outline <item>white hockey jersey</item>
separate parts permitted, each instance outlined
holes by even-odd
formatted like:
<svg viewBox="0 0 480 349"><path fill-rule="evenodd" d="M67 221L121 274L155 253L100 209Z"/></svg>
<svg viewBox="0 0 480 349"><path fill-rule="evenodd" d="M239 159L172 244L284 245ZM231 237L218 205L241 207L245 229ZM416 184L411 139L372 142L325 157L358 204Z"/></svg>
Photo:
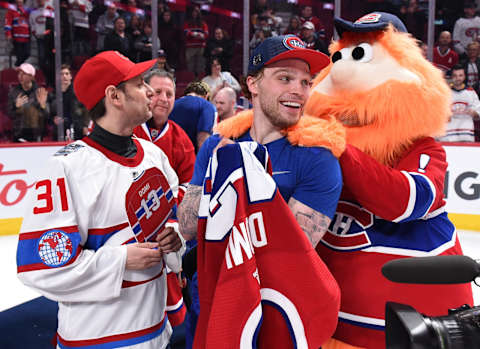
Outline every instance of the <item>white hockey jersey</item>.
<svg viewBox="0 0 480 349"><path fill-rule="evenodd" d="M163 263L145 270L134 271L125 269L127 253L126 244L133 242L153 241L157 233L162 230L173 209L177 192L178 180L164 153L152 143L135 139L138 154L131 158L125 158L109 151L87 137L65 147L50 158L44 174L39 177L30 195L30 206L27 210L21 229L17 254L18 275L21 280L48 298L59 302L57 342L59 348L71 348L96 347L102 344L106 347L164 348L168 343L172 330L165 315L166 299L166 269Z"/></svg>
<svg viewBox="0 0 480 349"><path fill-rule="evenodd" d="M46 18L49 17L54 18L54 9L49 6L45 6L37 8L30 13L29 18L29 22L31 31L34 36L38 39L43 38L46 33Z"/></svg>
<svg viewBox="0 0 480 349"><path fill-rule="evenodd" d="M438 140L446 142L474 142L474 125L473 118L470 114L466 113L466 110L472 109L480 115L480 102L477 94L472 88L465 88L461 90L452 89L452 103L451 107L452 113L451 118L447 125L445 136L440 137Z"/></svg>
<svg viewBox="0 0 480 349"><path fill-rule="evenodd" d="M70 7L70 23L75 27L81 27L87 29L89 28L89 14L93 8L92 2L89 0L68 0Z"/></svg>
<svg viewBox="0 0 480 349"><path fill-rule="evenodd" d="M459 55L465 53L466 47L470 42L476 41L480 33L480 17L476 16L472 18L459 18L455 23L453 33L453 42L455 50Z"/></svg>

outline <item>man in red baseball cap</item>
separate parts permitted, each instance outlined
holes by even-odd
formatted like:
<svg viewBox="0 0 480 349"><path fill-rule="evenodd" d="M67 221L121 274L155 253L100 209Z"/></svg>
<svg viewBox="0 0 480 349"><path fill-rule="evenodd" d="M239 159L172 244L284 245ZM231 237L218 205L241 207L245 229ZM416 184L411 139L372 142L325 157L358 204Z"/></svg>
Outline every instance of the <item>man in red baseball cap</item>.
<svg viewBox="0 0 480 349"><path fill-rule="evenodd" d="M132 138L133 130L152 116L151 108L152 90L143 80L142 74L153 66L156 60L135 64L117 52L107 50L86 61L76 76L74 89L79 101L86 106L95 124L91 134L63 148L50 158L43 172L37 176L36 186L32 191L31 205L24 217L17 256L19 278L26 284L59 304L57 337L58 347L117 347L166 348L173 330L165 314L166 306L166 266L177 274L181 267L181 254L185 248L174 223L167 222L173 213L178 189L178 179L165 154L154 143L141 139Z"/></svg>

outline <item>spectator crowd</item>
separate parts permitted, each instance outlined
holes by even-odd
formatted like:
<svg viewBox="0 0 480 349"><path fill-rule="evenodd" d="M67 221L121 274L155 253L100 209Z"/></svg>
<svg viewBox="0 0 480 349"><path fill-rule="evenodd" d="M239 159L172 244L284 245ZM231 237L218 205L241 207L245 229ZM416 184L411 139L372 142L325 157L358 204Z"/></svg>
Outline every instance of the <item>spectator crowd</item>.
<svg viewBox="0 0 480 349"><path fill-rule="evenodd" d="M188 83L195 81L205 81L209 89L207 100L215 104L217 92L224 90L218 99L229 105L235 100L234 113L248 105L242 95L240 63L237 57L241 57L241 42L230 26L209 20L209 11L202 10L202 2L192 1L182 10L165 0L158 3L158 36L153 37L151 0L123 0L119 2L96 0L60 0L62 56L61 76L64 116L57 115L55 106L54 12L52 0L13 0L6 13L4 30L17 75L17 81L10 81L2 87L5 91L0 104L0 141L34 141L82 138L88 131L88 114L69 86L77 71L88 58L102 51L116 50L136 63L152 59L152 47L158 47L156 67L174 75L176 80L176 99L182 96ZM443 25L436 35L436 44L433 51L433 63L444 72L447 80L453 85L451 72L454 67L461 66L465 73L464 88L480 93L480 38L480 19L475 2L465 0L457 21L449 25ZM250 52L268 37L289 34L295 35L302 39L308 48L328 54L328 46L332 38L332 25L318 16L319 6L289 4L292 9L288 22L276 13L279 1L254 0L251 7ZM380 9L397 14L420 43L426 54L426 1L405 0L401 1L385 1ZM480 122L477 114L471 113L473 129L468 131L477 141L480 136ZM438 8L438 16L447 10ZM57 129L63 129L63 135L58 133ZM70 81L64 75L67 70Z"/></svg>

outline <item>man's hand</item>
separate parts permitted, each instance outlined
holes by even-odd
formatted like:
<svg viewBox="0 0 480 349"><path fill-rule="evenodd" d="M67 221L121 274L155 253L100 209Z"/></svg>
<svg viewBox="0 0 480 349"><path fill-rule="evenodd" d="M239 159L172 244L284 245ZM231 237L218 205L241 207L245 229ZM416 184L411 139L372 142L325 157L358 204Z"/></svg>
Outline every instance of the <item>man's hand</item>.
<svg viewBox="0 0 480 349"><path fill-rule="evenodd" d="M179 236L172 227L166 227L161 233L157 235L156 240L158 242L159 248L162 252L162 253L166 254L172 252L177 252L181 248L182 244L181 240Z"/></svg>
<svg viewBox="0 0 480 349"><path fill-rule="evenodd" d="M36 90L36 97L39 104L42 109L45 109L46 105L47 98L48 96L48 91L43 87L41 87Z"/></svg>
<svg viewBox="0 0 480 349"><path fill-rule="evenodd" d="M129 244L127 247L127 253L126 270L140 270L147 269L154 266L162 261L163 253L158 247L158 243L147 242L143 243Z"/></svg>
<svg viewBox="0 0 480 349"><path fill-rule="evenodd" d="M20 108L28 102L28 96L24 94L21 93L16 97L15 102L16 108Z"/></svg>

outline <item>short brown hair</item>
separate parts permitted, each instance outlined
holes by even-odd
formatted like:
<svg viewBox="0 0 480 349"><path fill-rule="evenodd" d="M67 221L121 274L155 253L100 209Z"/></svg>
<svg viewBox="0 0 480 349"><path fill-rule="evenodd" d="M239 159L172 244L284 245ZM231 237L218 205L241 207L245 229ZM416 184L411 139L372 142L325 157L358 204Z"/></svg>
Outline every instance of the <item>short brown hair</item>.
<svg viewBox="0 0 480 349"><path fill-rule="evenodd" d="M68 64L62 64L61 66L61 70L67 69L67 71L68 69L71 75L72 73L71 66Z"/></svg>
<svg viewBox="0 0 480 349"><path fill-rule="evenodd" d="M240 83L242 90L243 95L249 100L251 101L252 97L252 95L249 89L246 81L248 77L252 77L256 79L259 79L263 77L264 71L264 67L261 68L261 69L253 73L248 74L247 76L240 79Z"/></svg>
<svg viewBox="0 0 480 349"><path fill-rule="evenodd" d="M200 81L193 81L188 84L184 92L184 95L188 95L190 93L194 93L198 95L206 97L210 92L210 88L209 85L204 82Z"/></svg>

